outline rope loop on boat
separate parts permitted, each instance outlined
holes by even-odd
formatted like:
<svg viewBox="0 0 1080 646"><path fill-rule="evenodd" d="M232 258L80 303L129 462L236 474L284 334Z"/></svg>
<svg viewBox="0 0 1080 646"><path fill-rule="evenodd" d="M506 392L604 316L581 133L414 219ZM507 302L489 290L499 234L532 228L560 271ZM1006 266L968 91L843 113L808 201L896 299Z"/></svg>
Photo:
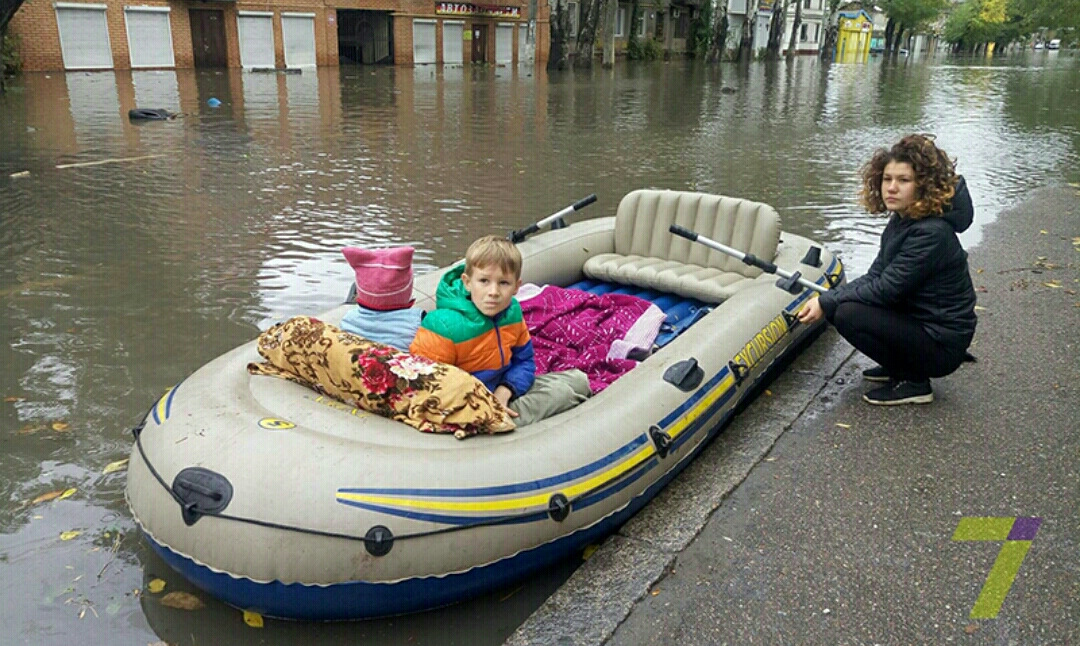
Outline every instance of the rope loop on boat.
<svg viewBox="0 0 1080 646"><path fill-rule="evenodd" d="M141 422L132 429L139 455L151 474L179 505L186 524L191 525L202 516L207 516L269 528L312 535L363 542L368 550L375 556L381 556L389 552L396 541L426 537L482 527L513 523L525 518L534 516L536 512L525 512L481 520L473 523L408 534L394 535L389 528L381 525L374 526L363 536L321 530L277 523L225 513L219 509L200 507L197 502L187 500L177 492L173 486L166 482L150 461L141 442L141 435L148 417L144 416ZM569 499L562 493L555 493L549 501L548 517L559 523L567 517L576 503L619 480L629 476L630 472L625 472L612 481L599 484ZM193 522L187 522L190 517Z"/></svg>

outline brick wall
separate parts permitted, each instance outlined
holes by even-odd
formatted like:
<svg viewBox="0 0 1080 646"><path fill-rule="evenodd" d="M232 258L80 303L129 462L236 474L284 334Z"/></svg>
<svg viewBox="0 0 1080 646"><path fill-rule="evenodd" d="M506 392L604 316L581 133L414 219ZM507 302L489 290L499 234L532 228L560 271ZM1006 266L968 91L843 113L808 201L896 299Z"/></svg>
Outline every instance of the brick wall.
<svg viewBox="0 0 1080 646"><path fill-rule="evenodd" d="M266 0L262 2L208 3L189 0L100 0L86 4L104 4L114 69L131 69L124 6L168 6L175 68L192 68L194 60L189 9L221 9L225 18L227 63L231 67L241 66L237 20L237 11L274 11L275 65L280 68L285 67L281 20L282 12L314 13L316 61L321 67L338 65L337 9L360 9L392 12L395 64L413 65L412 23L414 18L445 18L435 14L436 0ZM52 0L27 0L10 23L9 32L20 39L19 51L25 72L63 70L64 66L55 8ZM548 4L546 0L539 0L536 30L536 65L546 64L549 49ZM467 31L474 20L488 25L487 60L494 60L495 26L500 19L462 16ZM528 13L528 0L502 0L501 5L520 5L523 17ZM437 57L442 60L442 24L436 30ZM471 42L463 42L465 62L471 59ZM515 29L515 52L518 35Z"/></svg>

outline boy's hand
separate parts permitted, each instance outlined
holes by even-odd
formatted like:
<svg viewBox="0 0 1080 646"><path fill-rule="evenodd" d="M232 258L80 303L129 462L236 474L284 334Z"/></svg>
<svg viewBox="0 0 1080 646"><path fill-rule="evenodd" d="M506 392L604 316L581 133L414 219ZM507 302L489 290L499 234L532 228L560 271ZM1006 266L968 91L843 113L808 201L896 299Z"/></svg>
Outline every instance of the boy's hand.
<svg viewBox="0 0 1080 646"><path fill-rule="evenodd" d="M509 408L508 403L512 395L512 391L507 387L503 385L499 385L494 391L494 395L507 411L511 418L518 417L518 413Z"/></svg>

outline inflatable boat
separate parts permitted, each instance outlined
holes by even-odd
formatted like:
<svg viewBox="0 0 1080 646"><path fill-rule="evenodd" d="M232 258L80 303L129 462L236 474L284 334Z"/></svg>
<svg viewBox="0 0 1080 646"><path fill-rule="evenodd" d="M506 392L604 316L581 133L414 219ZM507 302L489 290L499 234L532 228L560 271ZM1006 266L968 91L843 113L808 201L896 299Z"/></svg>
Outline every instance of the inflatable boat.
<svg viewBox="0 0 1080 646"><path fill-rule="evenodd" d="M513 233L524 258L523 281L533 284L639 296L664 309L666 319L652 345L627 372L575 408L511 432L468 437L422 433L404 423L374 415L288 380L250 374L246 366L261 359L254 340L206 364L167 392L136 428L125 494L134 518L155 552L194 584L235 607L273 617L320 620L374 617L420 611L449 604L508 583L599 542L638 511L706 445L732 415L823 328L798 323L795 314L810 297L845 280L839 259L804 237L781 231L780 215L769 205L736 198L692 192L641 189L624 196L613 215ZM436 286L447 268L415 277L416 304L433 309ZM317 316L332 325L354 304L346 304Z"/></svg>

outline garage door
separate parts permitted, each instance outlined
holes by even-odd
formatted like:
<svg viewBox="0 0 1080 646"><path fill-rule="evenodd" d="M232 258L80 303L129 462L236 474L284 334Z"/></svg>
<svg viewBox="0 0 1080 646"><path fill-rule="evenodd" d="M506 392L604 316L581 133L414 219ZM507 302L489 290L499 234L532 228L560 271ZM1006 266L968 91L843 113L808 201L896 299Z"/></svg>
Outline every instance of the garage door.
<svg viewBox="0 0 1080 646"><path fill-rule="evenodd" d="M63 59L66 69L106 69L114 67L106 20L106 5L61 3L57 2L55 6Z"/></svg>
<svg viewBox="0 0 1080 646"><path fill-rule="evenodd" d="M418 19L413 21L413 61L415 65L424 64L431 64L436 62L436 23L432 20L420 20Z"/></svg>
<svg viewBox="0 0 1080 646"><path fill-rule="evenodd" d="M132 68L161 67L175 67L170 24L170 9L166 7L125 7L125 19L131 63Z"/></svg>
<svg viewBox="0 0 1080 646"><path fill-rule="evenodd" d="M273 28L273 14L269 12L252 12L240 11L237 16L241 63L244 68L268 68L273 69L275 65Z"/></svg>
<svg viewBox="0 0 1080 646"><path fill-rule="evenodd" d="M443 21L443 63L449 65L459 65L463 63L463 44L464 22L458 21Z"/></svg>
<svg viewBox="0 0 1080 646"><path fill-rule="evenodd" d="M282 13L282 27L284 46L285 63L287 68L308 67L315 67L316 63L314 24L315 13Z"/></svg>
<svg viewBox="0 0 1080 646"><path fill-rule="evenodd" d="M494 62L504 64L511 63L513 59L513 40L514 24L499 23L496 29L496 58Z"/></svg>

